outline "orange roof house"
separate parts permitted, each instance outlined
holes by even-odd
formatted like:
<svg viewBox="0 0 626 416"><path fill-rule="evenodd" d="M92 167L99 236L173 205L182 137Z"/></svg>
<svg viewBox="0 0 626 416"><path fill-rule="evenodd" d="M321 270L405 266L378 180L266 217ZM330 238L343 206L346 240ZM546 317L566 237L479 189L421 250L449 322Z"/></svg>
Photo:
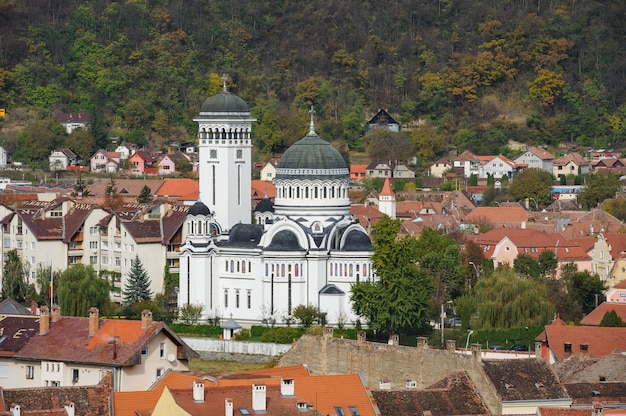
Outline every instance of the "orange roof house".
<svg viewBox="0 0 626 416"><path fill-rule="evenodd" d="M553 323L545 326L545 330L534 339L542 343L542 356L551 363L562 360L573 354L578 354L599 357L607 356L614 350L626 350L626 327L573 326L568 325L560 319L556 319Z"/></svg>
<svg viewBox="0 0 626 416"><path fill-rule="evenodd" d="M581 325L588 325L595 326L599 325L606 313L611 311L615 311L618 316L626 323L626 303L621 303L603 302L580 321ZM626 285L622 285L623 287L622 289L626 287ZM626 302L625 300L621 302Z"/></svg>
<svg viewBox="0 0 626 416"><path fill-rule="evenodd" d="M359 181L365 178L366 174L366 170L368 166L367 164L351 164L350 167L350 179L353 181Z"/></svg>
<svg viewBox="0 0 626 416"><path fill-rule="evenodd" d="M194 202L199 199L199 184L197 180L188 178L166 178L156 192L155 196L167 198L171 200Z"/></svg>

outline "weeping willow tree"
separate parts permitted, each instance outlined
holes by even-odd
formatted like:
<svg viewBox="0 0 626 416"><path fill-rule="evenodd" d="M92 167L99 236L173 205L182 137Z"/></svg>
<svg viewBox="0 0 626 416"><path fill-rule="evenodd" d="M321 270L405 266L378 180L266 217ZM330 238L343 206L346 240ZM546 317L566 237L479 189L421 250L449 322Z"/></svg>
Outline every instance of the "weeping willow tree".
<svg viewBox="0 0 626 416"><path fill-rule="evenodd" d="M87 316L88 312L91 307L97 307L100 311L104 312L109 302L109 282L105 279L99 278L91 265L75 264L70 267L61 273L58 289L58 293L59 305L63 314L69 316Z"/></svg>
<svg viewBox="0 0 626 416"><path fill-rule="evenodd" d="M504 267L497 270L490 276L479 281L476 286L474 302L477 319L472 326L476 328L504 328L546 324L554 317L555 307L548 299L547 291L544 285L533 279L518 276L512 268Z"/></svg>

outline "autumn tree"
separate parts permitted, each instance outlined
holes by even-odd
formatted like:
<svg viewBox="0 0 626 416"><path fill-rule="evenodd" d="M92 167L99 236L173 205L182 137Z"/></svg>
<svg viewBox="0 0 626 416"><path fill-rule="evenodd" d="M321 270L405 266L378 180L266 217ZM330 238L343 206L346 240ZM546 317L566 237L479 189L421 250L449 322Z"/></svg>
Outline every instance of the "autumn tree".
<svg viewBox="0 0 626 416"><path fill-rule="evenodd" d="M23 303L25 300L28 287L26 280L26 271L21 259L18 254L17 250L13 249L7 252L7 258L4 263L3 269L2 288L2 299L11 299L19 303Z"/></svg>
<svg viewBox="0 0 626 416"><path fill-rule="evenodd" d="M409 137L402 133L396 133L383 128L377 128L368 133L364 139L366 149L371 161L406 161L412 158L415 154L416 147Z"/></svg>
<svg viewBox="0 0 626 416"><path fill-rule="evenodd" d="M597 205L606 200L615 197L617 191L620 189L619 180L617 176L607 172L598 172L598 173L585 176L585 187L577 196L578 202L586 209L595 208Z"/></svg>

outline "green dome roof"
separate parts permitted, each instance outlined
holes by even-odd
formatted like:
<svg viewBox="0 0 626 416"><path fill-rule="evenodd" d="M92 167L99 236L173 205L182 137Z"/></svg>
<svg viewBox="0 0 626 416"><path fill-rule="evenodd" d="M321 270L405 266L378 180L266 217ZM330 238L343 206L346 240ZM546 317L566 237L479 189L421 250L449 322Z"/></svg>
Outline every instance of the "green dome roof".
<svg viewBox="0 0 626 416"><path fill-rule="evenodd" d="M206 99L201 106L200 113L249 113L249 108L246 102L241 98L226 91L223 91Z"/></svg>
<svg viewBox="0 0 626 416"><path fill-rule="evenodd" d="M304 179L326 178L330 179L335 178L349 178L349 170L345 161L339 152L329 143L322 140L312 129L305 137L294 144L285 152L280 161L278 166L276 175L277 179L299 178Z"/></svg>

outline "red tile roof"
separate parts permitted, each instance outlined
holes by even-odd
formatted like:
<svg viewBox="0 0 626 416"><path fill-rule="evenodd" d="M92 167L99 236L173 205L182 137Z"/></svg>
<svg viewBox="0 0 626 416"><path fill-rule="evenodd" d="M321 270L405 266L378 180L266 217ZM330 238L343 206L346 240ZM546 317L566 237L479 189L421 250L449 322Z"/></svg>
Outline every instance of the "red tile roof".
<svg viewBox="0 0 626 416"><path fill-rule="evenodd" d="M592 356L605 356L616 350L626 350L626 327L573 326L565 325L562 320L558 319L554 323L545 326L545 330L535 340L544 342L544 347L548 347L559 360L565 359L564 344L570 342L572 354L576 354L581 353L580 344L588 344L588 354Z"/></svg>
<svg viewBox="0 0 626 416"><path fill-rule="evenodd" d="M486 221L495 224L520 224L529 220L529 212L522 208L510 207L503 208L497 207L478 207L466 216L465 220L470 223L475 222Z"/></svg>
<svg viewBox="0 0 626 416"><path fill-rule="evenodd" d="M386 178L382 189L379 195L380 196L393 196L395 195L391 187L390 179L388 178Z"/></svg>
<svg viewBox="0 0 626 416"><path fill-rule="evenodd" d="M199 183L196 179L182 178L166 178L158 189L155 194L156 196L165 197L171 199L189 201L197 201L199 196Z"/></svg>
<svg viewBox="0 0 626 416"><path fill-rule="evenodd" d="M595 326L599 325L602 319L607 312L614 310L621 319L626 323L626 304L620 303L613 303L603 302L580 321L581 325L590 325Z"/></svg>

